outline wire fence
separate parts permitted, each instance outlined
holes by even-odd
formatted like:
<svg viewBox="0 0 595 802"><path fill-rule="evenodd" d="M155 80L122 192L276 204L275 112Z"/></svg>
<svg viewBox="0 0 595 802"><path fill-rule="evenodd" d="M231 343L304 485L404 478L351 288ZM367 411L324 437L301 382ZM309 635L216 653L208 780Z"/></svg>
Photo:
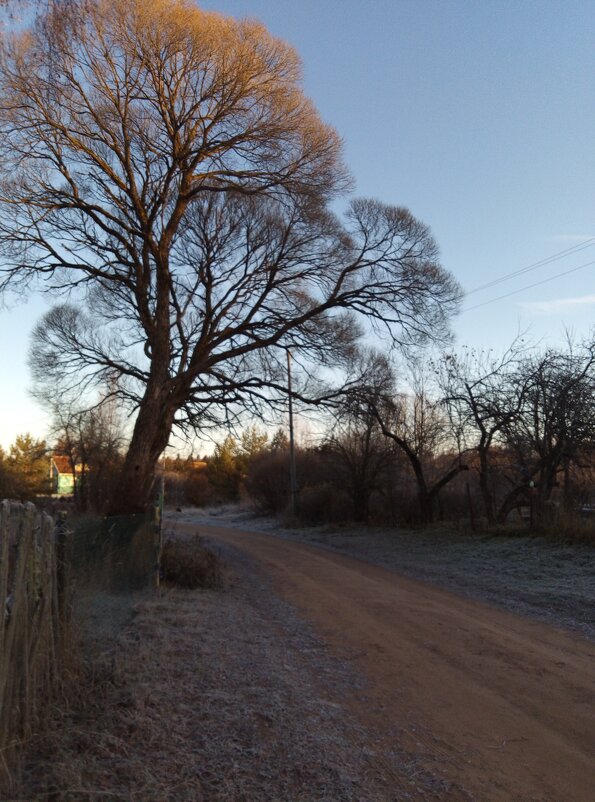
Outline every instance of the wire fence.
<svg viewBox="0 0 595 802"><path fill-rule="evenodd" d="M160 539L160 519L158 507L146 513L119 516L82 518L72 523L73 534L70 540L68 558L76 585L90 587L113 593L127 593L152 589L158 582Z"/></svg>
<svg viewBox="0 0 595 802"><path fill-rule="evenodd" d="M45 706L57 688L69 619L68 582L68 568L65 556L68 533L66 527L31 504L3 501L0 505L0 730L0 770L7 769L11 751L36 729Z"/></svg>

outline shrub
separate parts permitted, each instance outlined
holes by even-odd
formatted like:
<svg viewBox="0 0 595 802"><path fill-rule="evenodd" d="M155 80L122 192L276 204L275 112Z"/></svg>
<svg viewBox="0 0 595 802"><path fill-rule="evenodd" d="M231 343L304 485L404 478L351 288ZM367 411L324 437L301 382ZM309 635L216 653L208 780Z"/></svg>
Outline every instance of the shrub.
<svg viewBox="0 0 595 802"><path fill-rule="evenodd" d="M218 556L204 545L202 538L195 538L191 540L167 540L163 545L160 564L163 581L187 588L222 588L224 576L223 570L225 566Z"/></svg>
<svg viewBox="0 0 595 802"><path fill-rule="evenodd" d="M257 509L262 512L277 514L287 509L290 500L289 487L289 470L290 458L288 450L275 449L263 452L251 460L245 482L245 489ZM327 483L325 467L317 452L309 449L296 449L296 471L300 499L303 494L307 496L319 486Z"/></svg>
<svg viewBox="0 0 595 802"><path fill-rule="evenodd" d="M340 491L328 483L306 488L300 492L298 503L298 518L307 524L340 523L351 519L353 514L351 502L347 494Z"/></svg>
<svg viewBox="0 0 595 802"><path fill-rule="evenodd" d="M265 513L279 513L287 507L289 499L289 455L287 451L277 450L263 453L254 458L250 466L245 482L245 489L258 510Z"/></svg>

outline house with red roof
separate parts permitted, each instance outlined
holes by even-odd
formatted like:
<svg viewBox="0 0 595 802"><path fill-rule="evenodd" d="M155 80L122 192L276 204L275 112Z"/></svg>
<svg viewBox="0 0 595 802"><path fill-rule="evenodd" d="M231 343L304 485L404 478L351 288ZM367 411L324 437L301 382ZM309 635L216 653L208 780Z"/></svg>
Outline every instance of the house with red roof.
<svg viewBox="0 0 595 802"><path fill-rule="evenodd" d="M51 457L50 466L50 477L52 485L52 493L55 495L73 495L74 489L76 478L76 465L74 472L69 457L59 455L55 455Z"/></svg>

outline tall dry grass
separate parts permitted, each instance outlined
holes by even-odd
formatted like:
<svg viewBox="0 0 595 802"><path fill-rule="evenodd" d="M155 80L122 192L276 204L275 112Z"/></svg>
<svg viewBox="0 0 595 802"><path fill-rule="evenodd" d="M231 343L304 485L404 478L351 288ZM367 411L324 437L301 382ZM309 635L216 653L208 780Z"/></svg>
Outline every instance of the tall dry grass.
<svg viewBox="0 0 595 802"><path fill-rule="evenodd" d="M539 525L538 532L548 538L562 543L573 544L583 544L595 546L595 515L589 511L584 513L577 511L566 511L562 509L556 509L546 521Z"/></svg>
<svg viewBox="0 0 595 802"><path fill-rule="evenodd" d="M217 589L223 587L224 577L224 565L217 555L205 546L203 539L197 537L192 540L176 539L165 540L161 554L161 577L167 583L190 589L201 588Z"/></svg>

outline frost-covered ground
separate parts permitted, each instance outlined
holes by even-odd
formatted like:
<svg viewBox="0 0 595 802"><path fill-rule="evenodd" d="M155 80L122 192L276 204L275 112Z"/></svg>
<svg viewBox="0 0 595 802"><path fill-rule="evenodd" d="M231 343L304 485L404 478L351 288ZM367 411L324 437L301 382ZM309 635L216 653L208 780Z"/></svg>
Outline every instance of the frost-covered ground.
<svg viewBox="0 0 595 802"><path fill-rule="evenodd" d="M446 588L461 594L485 600L512 611L576 631L595 640L595 549L585 545L564 545L536 537L462 534L444 530L418 531L371 528L286 528L277 520L257 516L247 508L229 506L203 510L185 510L167 515L172 525L176 520L245 529L310 543L316 546L344 553Z"/></svg>
<svg viewBox="0 0 595 802"><path fill-rule="evenodd" d="M119 619L119 626L100 627L89 640L78 702L60 709L50 729L36 747L14 802L29 800L137 802L420 802L463 802L472 798L461 786L424 765L421 755L413 754L399 744L404 724L396 721L385 734L369 728L351 711L350 700L358 700L372 711L377 703L369 697L368 684L346 660L339 659L289 604L279 598L262 569L238 549L218 542L214 547L225 562L227 579L223 591L168 587L136 604L134 619L121 628L130 607L128 595L106 599L105 614Z"/></svg>

